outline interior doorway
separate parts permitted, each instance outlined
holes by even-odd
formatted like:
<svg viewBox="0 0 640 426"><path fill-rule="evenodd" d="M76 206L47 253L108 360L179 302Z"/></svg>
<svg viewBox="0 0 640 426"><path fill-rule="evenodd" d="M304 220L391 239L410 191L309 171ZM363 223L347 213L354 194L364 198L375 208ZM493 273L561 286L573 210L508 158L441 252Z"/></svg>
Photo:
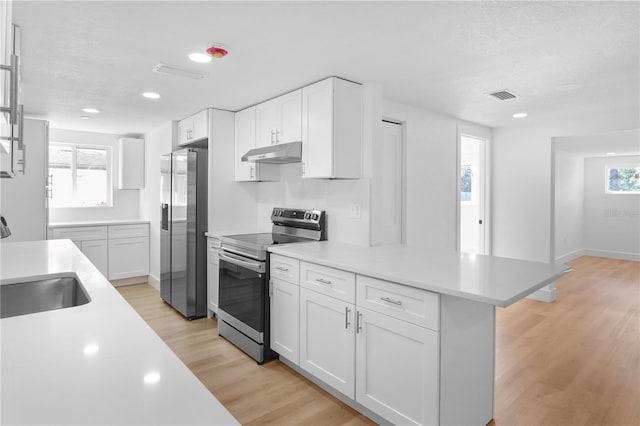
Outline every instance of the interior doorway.
<svg viewBox="0 0 640 426"><path fill-rule="evenodd" d="M486 140L478 137L461 134L459 140L459 165L460 169L459 192L459 245L460 251L481 254L487 254L486 233L486 170Z"/></svg>
<svg viewBox="0 0 640 426"><path fill-rule="evenodd" d="M394 121L382 120L380 137L375 139L373 154L371 194L371 245L399 244L403 242L404 202L404 156L403 125Z"/></svg>

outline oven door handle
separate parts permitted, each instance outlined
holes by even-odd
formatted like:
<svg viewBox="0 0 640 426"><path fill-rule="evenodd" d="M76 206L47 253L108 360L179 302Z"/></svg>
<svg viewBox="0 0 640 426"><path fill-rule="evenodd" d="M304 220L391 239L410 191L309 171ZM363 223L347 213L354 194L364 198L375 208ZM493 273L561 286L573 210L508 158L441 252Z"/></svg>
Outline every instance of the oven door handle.
<svg viewBox="0 0 640 426"><path fill-rule="evenodd" d="M266 272L266 263L257 261L246 260L238 256L221 251L219 254L220 259L230 263L236 265L249 269L255 272L262 273Z"/></svg>

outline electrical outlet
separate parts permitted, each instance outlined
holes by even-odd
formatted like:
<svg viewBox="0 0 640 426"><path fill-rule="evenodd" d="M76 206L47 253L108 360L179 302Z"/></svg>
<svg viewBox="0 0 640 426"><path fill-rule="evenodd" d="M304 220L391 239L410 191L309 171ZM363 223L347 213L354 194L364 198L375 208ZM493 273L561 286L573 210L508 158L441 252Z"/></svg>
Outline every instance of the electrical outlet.
<svg viewBox="0 0 640 426"><path fill-rule="evenodd" d="M349 217L351 218L358 219L361 217L360 205L356 203L354 203L350 205Z"/></svg>

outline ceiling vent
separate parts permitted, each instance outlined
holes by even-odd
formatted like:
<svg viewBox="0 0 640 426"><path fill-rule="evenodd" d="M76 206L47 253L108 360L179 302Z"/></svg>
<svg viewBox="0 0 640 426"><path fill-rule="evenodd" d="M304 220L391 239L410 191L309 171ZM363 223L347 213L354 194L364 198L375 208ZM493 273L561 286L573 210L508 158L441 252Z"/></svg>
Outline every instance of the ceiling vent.
<svg viewBox="0 0 640 426"><path fill-rule="evenodd" d="M489 95L501 101L513 99L517 98L518 96L512 92L507 90L508 89L504 89L499 91L489 93Z"/></svg>
<svg viewBox="0 0 640 426"><path fill-rule="evenodd" d="M175 76L193 79L197 79L196 80L204 78L207 74L206 73L196 72L184 69L179 68L175 66L160 63L153 67L152 71L154 72L173 75Z"/></svg>

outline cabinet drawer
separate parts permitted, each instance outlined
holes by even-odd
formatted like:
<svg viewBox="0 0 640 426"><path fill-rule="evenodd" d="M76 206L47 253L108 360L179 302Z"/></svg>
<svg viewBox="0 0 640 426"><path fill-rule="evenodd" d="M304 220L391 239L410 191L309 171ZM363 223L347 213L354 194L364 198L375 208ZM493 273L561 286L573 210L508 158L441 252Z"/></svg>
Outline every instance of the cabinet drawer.
<svg viewBox="0 0 640 426"><path fill-rule="evenodd" d="M145 223L143 224L114 225L108 225L108 235L109 239L120 238L147 237L149 236L149 225Z"/></svg>
<svg viewBox="0 0 640 426"><path fill-rule="evenodd" d="M270 277L279 279L299 286L299 278L300 264L299 260L286 257L274 254L270 254Z"/></svg>
<svg viewBox="0 0 640 426"><path fill-rule="evenodd" d="M52 232L53 239L70 239L75 241L96 240L100 240L107 239L107 226L83 226L81 227L76 227L54 228Z"/></svg>
<svg viewBox="0 0 640 426"><path fill-rule="evenodd" d="M349 303L355 303L355 274L348 272L305 262L300 262L300 285L304 287L339 299Z"/></svg>
<svg viewBox="0 0 640 426"><path fill-rule="evenodd" d="M357 275L357 305L421 326L437 331L439 330L439 295L437 294L395 283L384 281L369 277Z"/></svg>

